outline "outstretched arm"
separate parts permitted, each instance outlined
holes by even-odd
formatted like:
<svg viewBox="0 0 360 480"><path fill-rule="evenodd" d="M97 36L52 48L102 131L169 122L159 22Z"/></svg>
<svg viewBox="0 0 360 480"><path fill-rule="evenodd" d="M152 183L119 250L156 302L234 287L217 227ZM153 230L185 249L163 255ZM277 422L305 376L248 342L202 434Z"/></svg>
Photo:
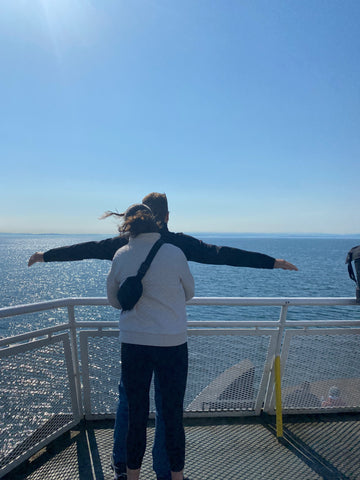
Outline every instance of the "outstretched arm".
<svg viewBox="0 0 360 480"><path fill-rule="evenodd" d="M29 258L28 267L38 262L72 261L76 261L86 259L96 259L111 260L118 249L128 243L128 236L124 235L119 235L119 236L99 241L94 241L56 248L43 252L36 252Z"/></svg>
<svg viewBox="0 0 360 480"><path fill-rule="evenodd" d="M286 270L298 270L296 266L282 259L276 259L268 255L257 252L248 251L232 247L212 245L204 242L194 237L180 233L176 233L165 231L162 235L164 241L171 243L179 247L184 253L188 261L193 261L199 263L221 265L226 265L238 267L245 267L269 269L278 268Z"/></svg>
<svg viewBox="0 0 360 480"><path fill-rule="evenodd" d="M278 268L286 270L293 270L298 271L298 268L294 265L287 261L283 259L275 259L274 265L273 269Z"/></svg>

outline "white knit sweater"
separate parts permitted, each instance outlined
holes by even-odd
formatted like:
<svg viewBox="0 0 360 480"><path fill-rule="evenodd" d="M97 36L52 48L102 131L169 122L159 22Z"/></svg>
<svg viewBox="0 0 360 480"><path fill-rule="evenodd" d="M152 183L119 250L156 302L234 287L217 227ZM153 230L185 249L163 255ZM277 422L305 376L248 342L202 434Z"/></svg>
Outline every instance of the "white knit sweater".
<svg viewBox="0 0 360 480"><path fill-rule="evenodd" d="M180 249L170 244L163 244L157 253L143 279L143 294L133 310L120 312L120 340L125 343L159 346L176 346L185 343L187 339L186 301L192 298L194 294L194 280L190 272L186 257ZM116 252L107 280L107 292L110 305L121 310L117 297L118 288L127 277L135 275L153 245L161 236L157 233L147 233L130 238L129 243Z"/></svg>

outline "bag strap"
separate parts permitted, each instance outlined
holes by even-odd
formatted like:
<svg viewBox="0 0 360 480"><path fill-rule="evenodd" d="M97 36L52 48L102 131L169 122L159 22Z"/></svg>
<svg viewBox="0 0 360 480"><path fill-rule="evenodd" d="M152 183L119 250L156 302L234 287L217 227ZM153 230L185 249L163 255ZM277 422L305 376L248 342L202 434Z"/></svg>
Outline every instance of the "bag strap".
<svg viewBox="0 0 360 480"><path fill-rule="evenodd" d="M150 265L157 252L164 243L162 239L160 238L159 240L155 242L155 243L151 249L145 260L141 265L138 271L137 275L141 281L150 266Z"/></svg>
<svg viewBox="0 0 360 480"><path fill-rule="evenodd" d="M356 278L354 273L353 268L351 263L348 263L348 269L349 277L355 282L356 282Z"/></svg>

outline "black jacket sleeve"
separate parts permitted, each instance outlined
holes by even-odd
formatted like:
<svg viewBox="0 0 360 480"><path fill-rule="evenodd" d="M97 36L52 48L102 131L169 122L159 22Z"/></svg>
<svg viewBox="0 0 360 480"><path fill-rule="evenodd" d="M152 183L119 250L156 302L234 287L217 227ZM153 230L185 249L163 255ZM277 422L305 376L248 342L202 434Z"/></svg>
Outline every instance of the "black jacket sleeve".
<svg viewBox="0 0 360 480"><path fill-rule="evenodd" d="M44 262L67 261L73 261L87 259L93 259L112 260L114 255L117 250L128 243L128 236L123 235L99 241L94 241L56 248L49 250L44 253Z"/></svg>
<svg viewBox="0 0 360 480"><path fill-rule="evenodd" d="M227 265L231 266L270 269L274 268L275 258L261 253L253 252L225 246L219 246L208 244L198 239L182 233L173 233L168 231L163 233L163 240L180 248L184 253L188 261L193 261L198 263L220 265Z"/></svg>
<svg viewBox="0 0 360 480"><path fill-rule="evenodd" d="M211 245L191 236L180 233L169 232L165 227L161 232L164 242L170 243L181 249L184 253L188 261L191 261L204 264L225 265L240 267L245 267L271 269L274 267L275 259L265 254L243 250L231 247ZM112 260L117 250L128 243L128 235L121 235L116 237L98 241L87 242L78 244L51 249L44 253L44 262L67 261L71 261L87 259L95 259Z"/></svg>

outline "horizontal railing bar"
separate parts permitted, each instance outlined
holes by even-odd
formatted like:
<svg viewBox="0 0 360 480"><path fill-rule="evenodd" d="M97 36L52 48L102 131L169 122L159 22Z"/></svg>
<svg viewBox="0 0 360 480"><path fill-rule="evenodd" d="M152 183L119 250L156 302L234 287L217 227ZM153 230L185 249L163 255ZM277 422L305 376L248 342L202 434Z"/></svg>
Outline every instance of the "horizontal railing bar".
<svg viewBox="0 0 360 480"><path fill-rule="evenodd" d="M76 321L74 325L78 328L113 328L118 329L119 327L119 322L117 321Z"/></svg>
<svg viewBox="0 0 360 480"><path fill-rule="evenodd" d="M209 327L212 328L223 327L232 328L245 327L254 328L258 327L271 328L278 328L281 322L277 321L258 321L254 320L252 321L188 321L187 325L190 329L195 328ZM330 326L328 327L345 326L360 326L360 319L358 320L287 320L284 324L288 327L319 327ZM113 328L118 329L118 322L114 321L81 321L74 324L78 328Z"/></svg>
<svg viewBox="0 0 360 480"><path fill-rule="evenodd" d="M272 327L277 328L279 325L279 321L260 321L255 320L251 321L188 321L188 327L192 328L193 327L250 327L254 328L260 326L268 327Z"/></svg>
<svg viewBox="0 0 360 480"><path fill-rule="evenodd" d="M107 298L103 297L68 297L66 298L53 300L49 301L26 304L9 307L0 308L0 318L4 318L6 317L29 313L33 313L46 310L61 308L65 308L71 306L98 306L109 305Z"/></svg>
<svg viewBox="0 0 360 480"><path fill-rule="evenodd" d="M188 321L187 325L189 328L210 327L231 327L229 328L244 327L255 328L257 327L278 328L279 324L279 321L259 321L253 320L255 321ZM119 322L112 322L108 321L104 322L100 321L82 321L74 323L77 328L119 328ZM360 325L360 320L358 324Z"/></svg>
<svg viewBox="0 0 360 480"><path fill-rule="evenodd" d="M186 304L191 305L232 306L312 306L316 305L320 306L349 305L356 305L356 299L351 297L195 297Z"/></svg>
<svg viewBox="0 0 360 480"><path fill-rule="evenodd" d="M286 320L285 325L287 327L337 327L335 326L348 327L355 326L360 327L360 319L358 320Z"/></svg>
<svg viewBox="0 0 360 480"><path fill-rule="evenodd" d="M254 320L252 321L194 321L188 322L188 327L191 328L207 327L214 328L221 327L244 328L242 327L251 328L279 328L280 322L278 321L258 321ZM358 320L287 320L284 325L287 327L331 327L342 326L340 327L355 326L360 327L360 319Z"/></svg>
<svg viewBox="0 0 360 480"><path fill-rule="evenodd" d="M268 334L269 331L273 334L276 330L272 329L270 330L265 328L260 330L258 329L257 325L252 325L251 329L246 327L241 329L239 327L235 328L227 327L223 325L219 325L219 328L205 328L193 328L188 330L189 335L210 335L208 334L217 335L227 334L230 333L236 335L244 334L249 335L261 335ZM99 330L96 329L92 330L81 331L81 335L92 336L113 336L116 332L118 335L119 330Z"/></svg>
<svg viewBox="0 0 360 480"><path fill-rule="evenodd" d="M23 341L30 340L37 337L49 335L56 332L66 330L70 327L69 323L66 323L58 325L52 327L48 327L43 329L32 331L26 333L0 339L0 347L11 344L16 343Z"/></svg>
<svg viewBox="0 0 360 480"><path fill-rule="evenodd" d="M67 298L62 300L59 300L43 302L33 303L35 304L27 304L19 305L11 307L4 307L0 309L0 318L4 318L12 316L22 315L23 314L32 313L66 307L70 304L66 302Z"/></svg>
<svg viewBox="0 0 360 480"><path fill-rule="evenodd" d="M331 332L331 335L349 335L356 334L360 333L359 323L354 327L356 328L351 328L345 329L340 326L331 328L327 325L323 325L322 328L298 330L299 329L287 329L285 334L289 336L300 335L324 335L324 331L325 333Z"/></svg>
<svg viewBox="0 0 360 480"><path fill-rule="evenodd" d="M356 305L356 299L351 297L195 297L186 303L188 305L217 306L319 306ZM109 304L106 297L69 297L65 298L49 301L0 308L0 318L19 315L27 313L32 313L51 309L62 308L70 306L108 306Z"/></svg>
<svg viewBox="0 0 360 480"><path fill-rule="evenodd" d="M0 358L5 357L11 355L15 355L19 353L22 353L45 346L62 341L68 338L67 333L61 333L63 334L54 335L49 338L32 339L32 341L25 343L17 343L13 344L12 342L5 348L0 348Z"/></svg>
<svg viewBox="0 0 360 480"><path fill-rule="evenodd" d="M222 326L231 327L261 327L278 328L281 323L278 321L261 321L254 320L250 321L188 321L188 327L224 327ZM287 320L284 324L288 327L298 327L321 326L360 326L360 319L358 320Z"/></svg>
<svg viewBox="0 0 360 480"><path fill-rule="evenodd" d="M195 328L215 328L213 329L226 328L234 329L243 328L279 328L279 321L255 321L189 321L188 324L189 331ZM289 320L284 324L289 328L312 327L324 327L328 328L343 327L360 327L360 320L311 320L307 321ZM29 332L11 337L0 339L0 347L35 338L48 335L60 331L65 330L70 328L69 322L59 325ZM115 321L111 322L94 321L80 322L75 323L76 328L87 328L100 329L107 328L118 329L118 322Z"/></svg>
<svg viewBox="0 0 360 480"><path fill-rule="evenodd" d="M204 328L198 329L194 328L194 329L189 330L189 334L192 335L196 334L197 335L220 335L224 334L241 335L257 335L257 336L269 334L269 330L263 329L265 330L259 330L256 328L249 329L249 328L242 329L238 328L234 329L235 328ZM271 330L271 334L274 334L275 330Z"/></svg>

